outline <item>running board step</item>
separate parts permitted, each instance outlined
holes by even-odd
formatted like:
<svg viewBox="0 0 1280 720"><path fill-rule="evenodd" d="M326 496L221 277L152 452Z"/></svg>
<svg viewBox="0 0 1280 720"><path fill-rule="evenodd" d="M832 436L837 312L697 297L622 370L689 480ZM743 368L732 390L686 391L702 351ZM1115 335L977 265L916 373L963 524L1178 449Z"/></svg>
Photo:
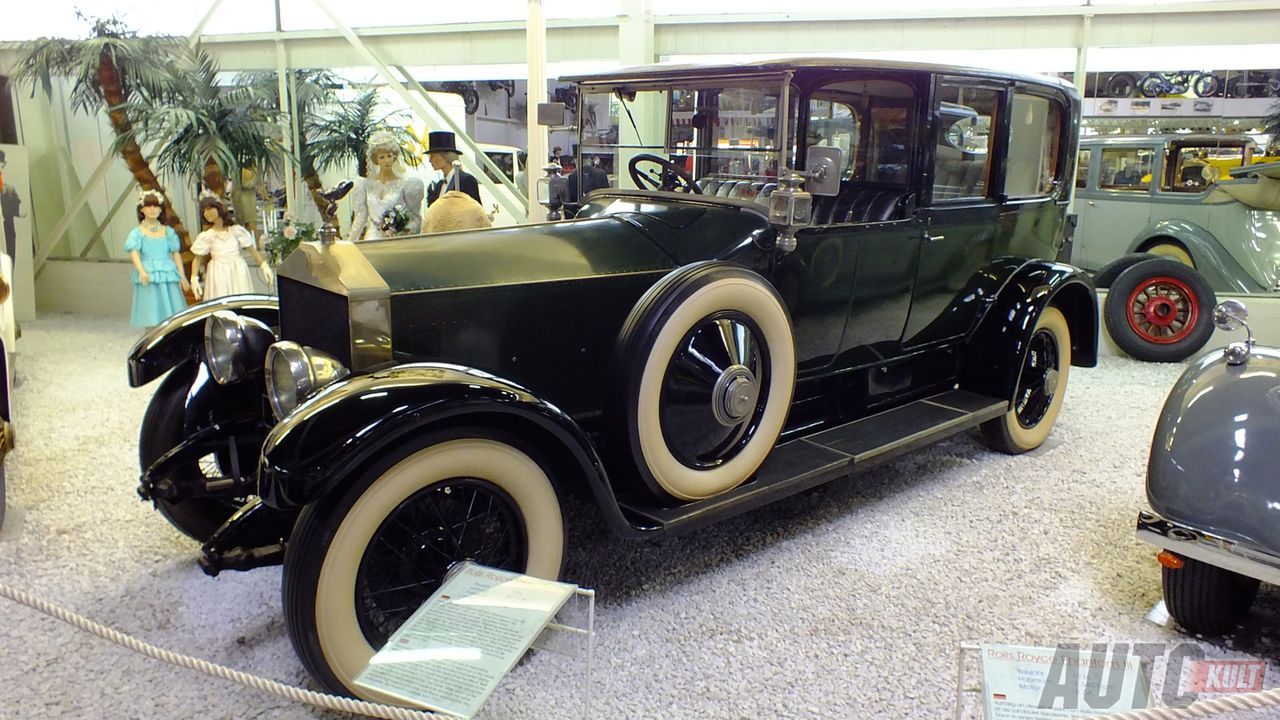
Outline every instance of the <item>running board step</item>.
<svg viewBox="0 0 1280 720"><path fill-rule="evenodd" d="M872 468L917 448L932 444L1005 414L1008 406L1005 401L962 390L951 390L780 445L768 457L754 478L733 490L702 501L671 507L619 500L623 510L638 525L648 525L669 534L688 532L833 480Z"/></svg>

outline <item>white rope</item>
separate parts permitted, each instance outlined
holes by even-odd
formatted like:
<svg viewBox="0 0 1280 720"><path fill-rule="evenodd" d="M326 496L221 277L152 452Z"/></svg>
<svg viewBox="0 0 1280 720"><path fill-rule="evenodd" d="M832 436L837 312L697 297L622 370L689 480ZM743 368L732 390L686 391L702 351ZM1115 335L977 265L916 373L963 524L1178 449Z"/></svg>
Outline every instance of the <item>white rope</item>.
<svg viewBox="0 0 1280 720"><path fill-rule="evenodd" d="M4 584L0 582L0 595L149 657L241 684L295 701L329 709L386 720L448 720L449 716L394 706L379 704L302 689L239 671L217 664L164 650Z"/></svg>
<svg viewBox="0 0 1280 720"><path fill-rule="evenodd" d="M1184 708L1156 708L1088 717L1086 720L1180 720L1211 717L1225 712L1255 710L1280 705L1280 688L1257 692L1226 696L1219 698L1198 701Z"/></svg>

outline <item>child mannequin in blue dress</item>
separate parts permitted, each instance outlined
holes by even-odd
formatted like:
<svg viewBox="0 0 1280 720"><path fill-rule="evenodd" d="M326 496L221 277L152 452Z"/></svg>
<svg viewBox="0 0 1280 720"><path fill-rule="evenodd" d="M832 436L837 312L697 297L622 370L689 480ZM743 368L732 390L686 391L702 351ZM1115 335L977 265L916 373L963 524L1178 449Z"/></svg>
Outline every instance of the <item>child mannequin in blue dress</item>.
<svg viewBox="0 0 1280 720"><path fill-rule="evenodd" d="M132 276L134 287L131 317L131 325L139 327L155 326L187 306L183 292L189 289L180 254L180 241L173 229L161 223L159 219L163 212L163 197L156 189L141 192L137 207L138 227L131 231L125 243L125 250L130 253L135 270Z"/></svg>

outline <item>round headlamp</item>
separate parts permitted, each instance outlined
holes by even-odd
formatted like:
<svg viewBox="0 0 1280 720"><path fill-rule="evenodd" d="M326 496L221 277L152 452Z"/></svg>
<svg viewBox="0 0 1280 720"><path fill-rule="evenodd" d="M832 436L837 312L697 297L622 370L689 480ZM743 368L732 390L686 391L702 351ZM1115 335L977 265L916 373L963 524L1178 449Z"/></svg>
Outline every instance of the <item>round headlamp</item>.
<svg viewBox="0 0 1280 720"><path fill-rule="evenodd" d="M210 374L218 384L226 384L240 380L262 367L262 360L268 347L275 339L274 334L268 326L258 320L238 315L229 311L223 310L216 312L206 320L204 331L205 355Z"/></svg>
<svg viewBox="0 0 1280 720"><path fill-rule="evenodd" d="M277 419L282 419L303 401L325 386L349 375L349 371L336 359L322 352L291 341L281 341L272 345L267 351L264 365L268 398Z"/></svg>

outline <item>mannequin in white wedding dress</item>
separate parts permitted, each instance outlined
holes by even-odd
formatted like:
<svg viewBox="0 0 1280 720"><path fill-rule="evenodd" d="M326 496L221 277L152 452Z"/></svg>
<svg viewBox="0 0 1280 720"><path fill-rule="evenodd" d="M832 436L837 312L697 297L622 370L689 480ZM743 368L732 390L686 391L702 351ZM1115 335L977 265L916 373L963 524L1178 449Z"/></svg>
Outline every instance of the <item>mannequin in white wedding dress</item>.
<svg viewBox="0 0 1280 720"><path fill-rule="evenodd" d="M374 132L367 143L368 177L357 179L350 196L353 210L353 221L349 237L353 241L379 239L419 233L421 229L421 206L424 195L424 186L420 178L405 176L400 162L401 150L396 135L386 130Z"/></svg>

